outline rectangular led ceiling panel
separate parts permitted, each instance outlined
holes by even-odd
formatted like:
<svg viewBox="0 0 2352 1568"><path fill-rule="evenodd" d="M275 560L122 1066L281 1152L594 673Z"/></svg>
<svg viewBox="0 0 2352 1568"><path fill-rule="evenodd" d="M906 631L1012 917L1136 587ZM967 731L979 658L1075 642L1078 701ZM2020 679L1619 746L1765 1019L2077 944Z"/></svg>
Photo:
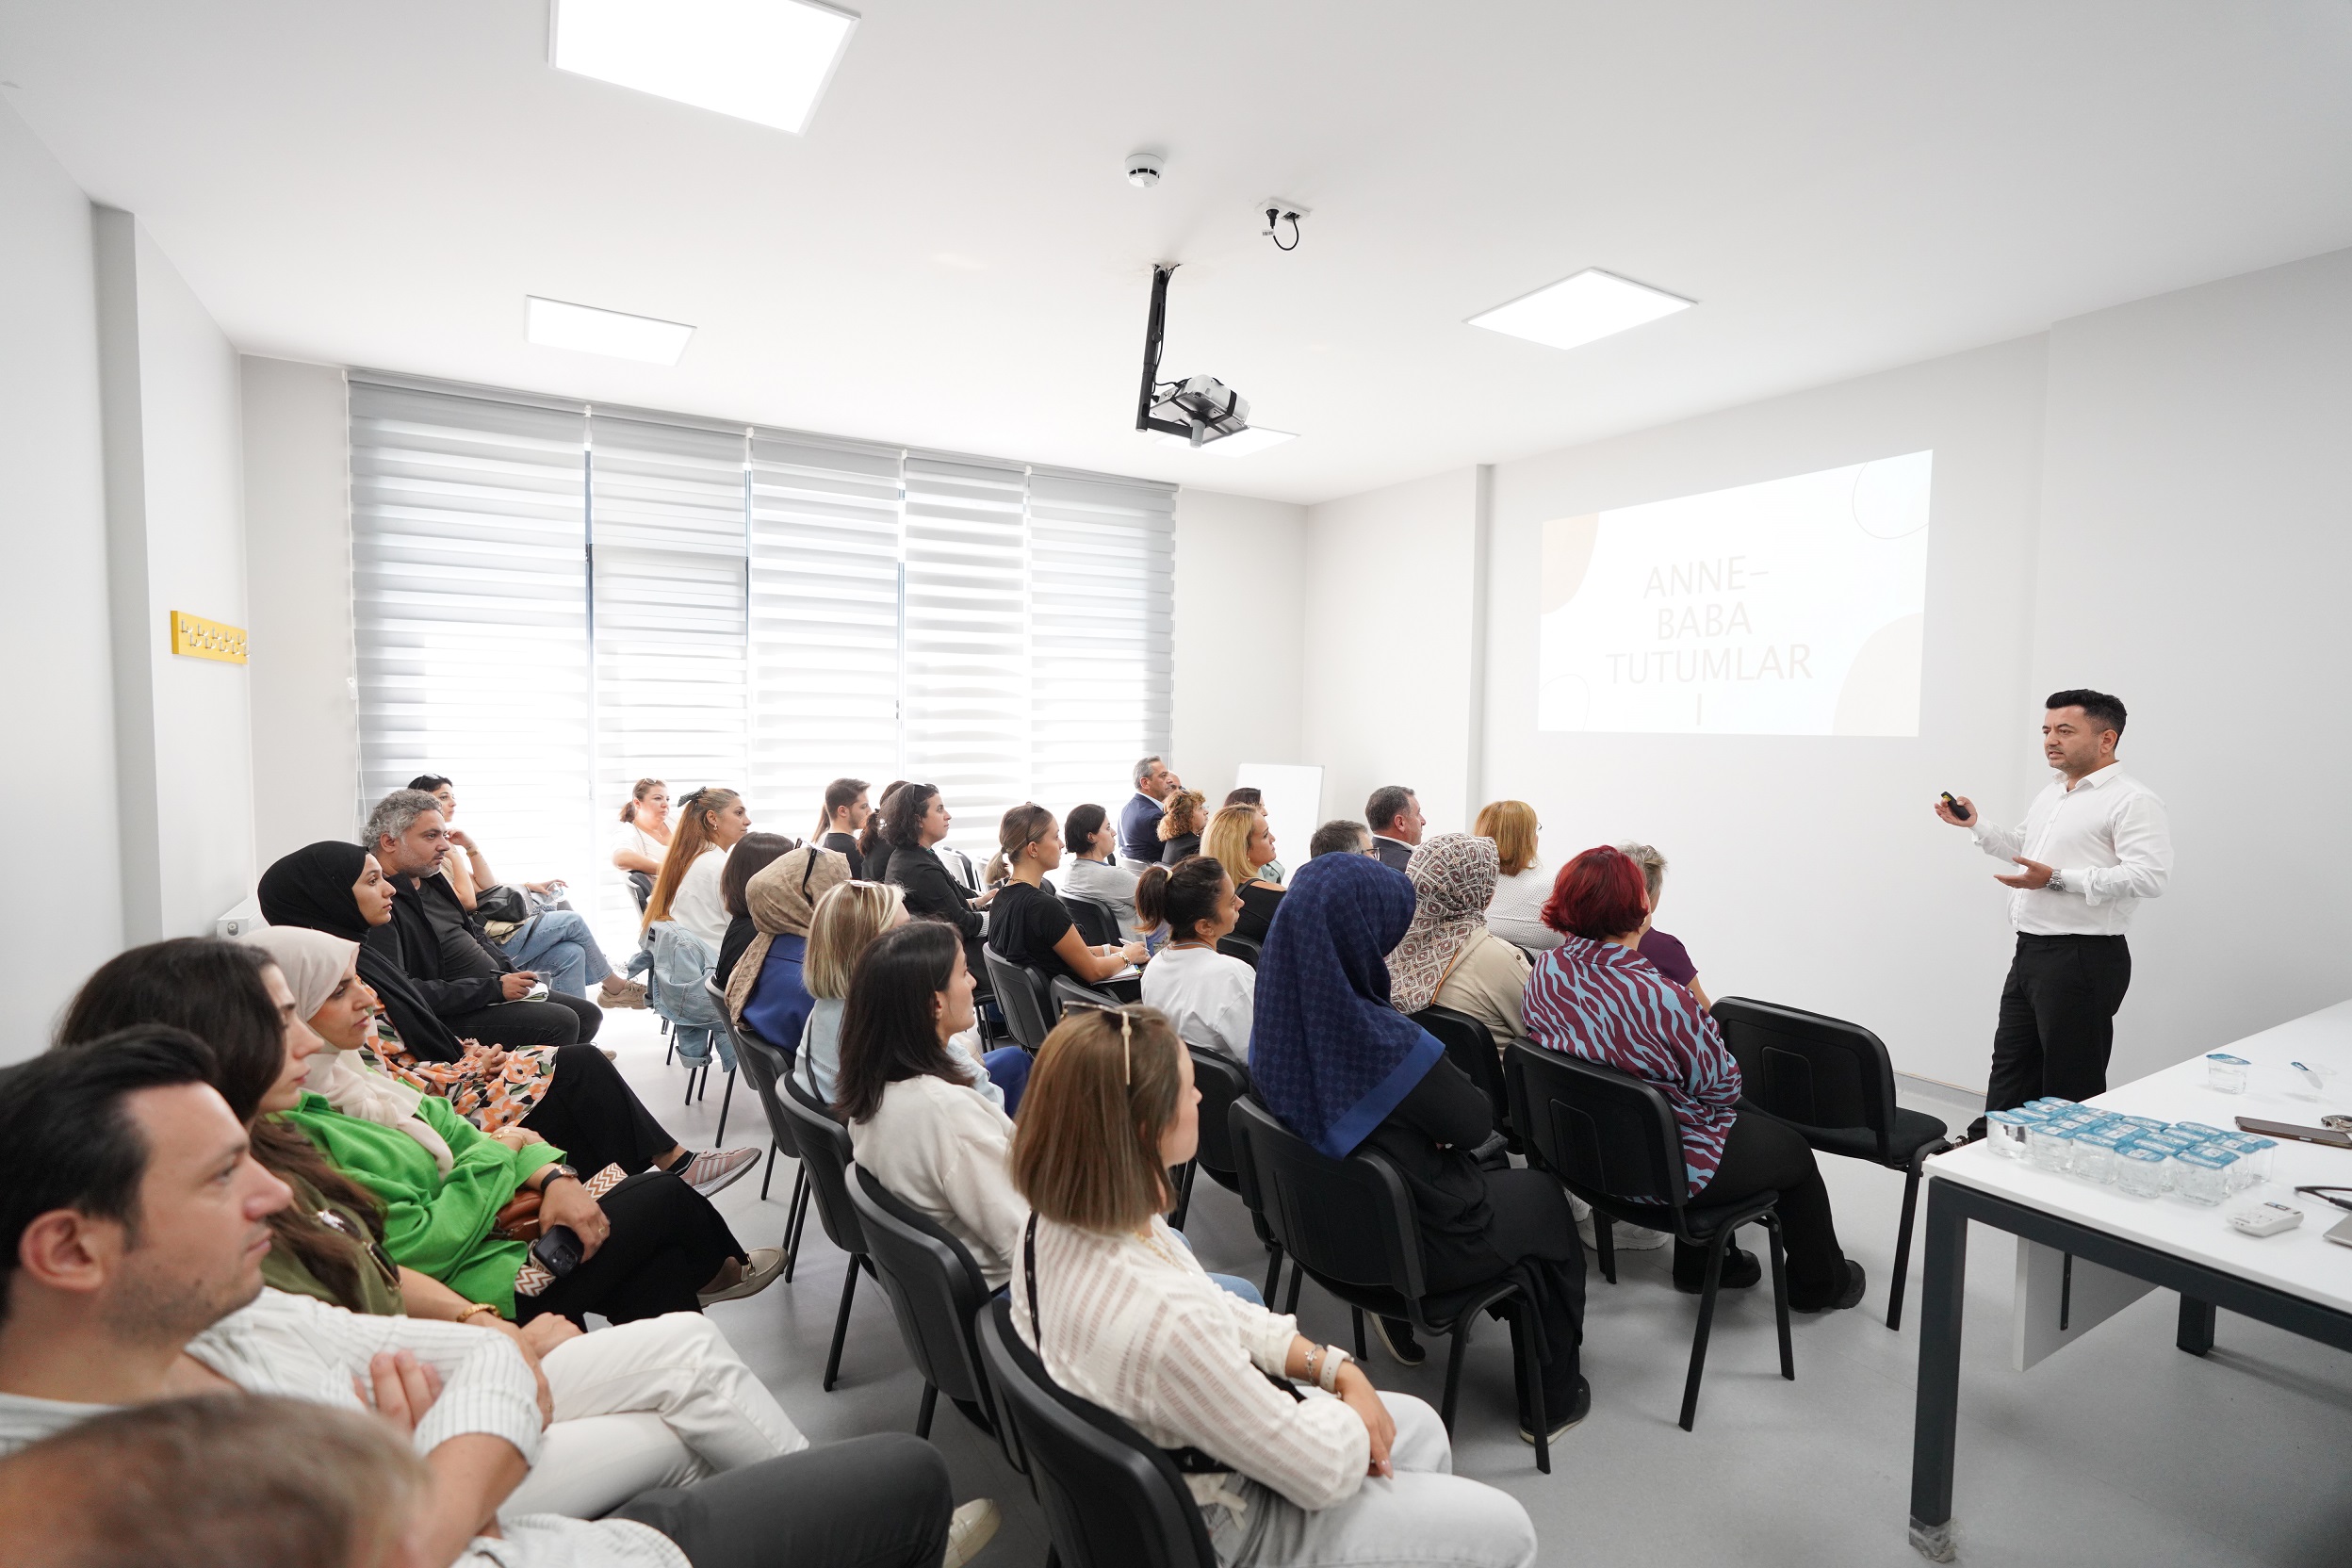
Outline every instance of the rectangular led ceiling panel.
<svg viewBox="0 0 2352 1568"><path fill-rule="evenodd" d="M1468 319L1469 324L1563 350L1571 349L1689 308L1694 302L1592 268Z"/></svg>
<svg viewBox="0 0 2352 1568"><path fill-rule="evenodd" d="M528 297L527 336L532 344L663 365L676 365L695 330L694 326L535 297Z"/></svg>
<svg viewBox="0 0 2352 1568"><path fill-rule="evenodd" d="M796 134L804 130L858 23L854 14L808 0L555 0L550 56L557 68Z"/></svg>

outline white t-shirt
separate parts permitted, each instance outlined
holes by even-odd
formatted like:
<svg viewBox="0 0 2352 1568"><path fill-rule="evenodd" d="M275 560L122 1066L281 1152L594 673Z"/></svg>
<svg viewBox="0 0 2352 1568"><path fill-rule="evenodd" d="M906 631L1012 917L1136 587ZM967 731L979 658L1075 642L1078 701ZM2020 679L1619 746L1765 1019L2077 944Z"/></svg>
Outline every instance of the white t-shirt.
<svg viewBox="0 0 2352 1568"><path fill-rule="evenodd" d="M633 822L620 823L613 844L614 852L628 852L641 855L659 863L666 857L668 845L653 837Z"/></svg>
<svg viewBox="0 0 2352 1568"><path fill-rule="evenodd" d="M1248 1061L1254 1004L1254 970L1246 962L1205 947L1166 947L1143 968L1140 1001L1166 1013L1181 1037L1189 1043L1212 1047L1244 1063Z"/></svg>
<svg viewBox="0 0 2352 1568"><path fill-rule="evenodd" d="M1556 873L1539 861L1514 876L1499 877L1486 914L1486 925L1493 934L1522 948L1542 951L1559 948L1563 940L1561 934L1544 924L1540 912L1551 895Z"/></svg>
<svg viewBox="0 0 2352 1568"><path fill-rule="evenodd" d="M701 939L715 953L722 947L730 920L722 901L721 880L728 852L714 845L706 847L683 875L673 897L668 917Z"/></svg>
<svg viewBox="0 0 2352 1568"><path fill-rule="evenodd" d="M1002 1109L974 1091L929 1075L918 1075L888 1085L873 1119L848 1124L856 1160L896 1196L957 1236L972 1252L990 1288L1003 1286L1009 1278L1030 1209L1012 1184L1007 1165L1014 1124Z"/></svg>

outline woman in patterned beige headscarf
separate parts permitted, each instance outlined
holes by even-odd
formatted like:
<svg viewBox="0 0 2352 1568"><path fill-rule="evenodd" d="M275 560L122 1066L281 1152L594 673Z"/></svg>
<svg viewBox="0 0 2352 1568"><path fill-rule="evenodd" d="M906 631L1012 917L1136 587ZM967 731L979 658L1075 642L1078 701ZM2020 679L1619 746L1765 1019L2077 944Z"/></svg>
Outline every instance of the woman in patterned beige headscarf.
<svg viewBox="0 0 2352 1568"><path fill-rule="evenodd" d="M840 853L806 844L776 858L744 884L744 903L759 933L736 965L727 988L728 1010L738 1024L782 1050L795 1051L812 1002L801 975L808 936L816 903L832 888L851 880L848 859Z"/></svg>
<svg viewBox="0 0 2352 1568"><path fill-rule="evenodd" d="M1524 1034L1520 998L1531 968L1523 953L1488 931L1484 920L1498 879L1498 856L1494 840L1452 832L1429 838L1414 850L1405 871L1417 897L1412 925L1388 958L1393 1004L1407 1015L1435 1004L1463 1013L1485 1024L1499 1045Z"/></svg>

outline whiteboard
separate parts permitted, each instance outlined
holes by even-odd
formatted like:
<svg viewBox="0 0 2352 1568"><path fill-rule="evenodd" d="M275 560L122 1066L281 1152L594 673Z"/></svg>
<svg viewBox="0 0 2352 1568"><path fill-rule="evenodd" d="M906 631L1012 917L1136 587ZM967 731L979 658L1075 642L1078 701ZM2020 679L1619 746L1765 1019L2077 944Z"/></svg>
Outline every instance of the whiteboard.
<svg viewBox="0 0 2352 1568"><path fill-rule="evenodd" d="M1324 769L1318 765L1261 764L1242 763L1236 770L1234 788L1252 787L1260 790L1276 842L1277 858L1284 868L1293 871L1307 860L1313 834L1321 822L1321 793Z"/></svg>

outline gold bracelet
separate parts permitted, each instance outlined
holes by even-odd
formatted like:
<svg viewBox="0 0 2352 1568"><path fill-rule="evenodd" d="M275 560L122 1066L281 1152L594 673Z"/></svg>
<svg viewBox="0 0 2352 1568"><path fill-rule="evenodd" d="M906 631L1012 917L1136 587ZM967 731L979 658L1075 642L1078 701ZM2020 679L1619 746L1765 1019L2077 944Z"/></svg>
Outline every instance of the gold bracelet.
<svg viewBox="0 0 2352 1568"><path fill-rule="evenodd" d="M485 1303L474 1303L466 1308L454 1321L460 1324L466 1323L476 1314L486 1313L496 1316L499 1315L498 1311L494 1305Z"/></svg>

